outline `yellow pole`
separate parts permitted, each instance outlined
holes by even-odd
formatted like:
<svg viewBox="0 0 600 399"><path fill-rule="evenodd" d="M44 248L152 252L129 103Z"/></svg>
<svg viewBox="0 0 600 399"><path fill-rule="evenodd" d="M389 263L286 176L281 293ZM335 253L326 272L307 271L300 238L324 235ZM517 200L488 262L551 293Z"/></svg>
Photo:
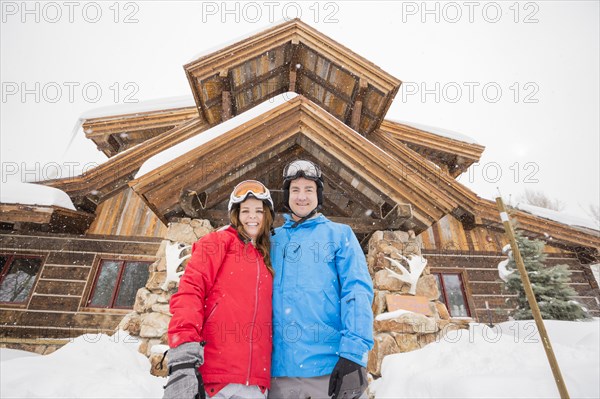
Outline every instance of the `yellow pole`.
<svg viewBox="0 0 600 399"><path fill-rule="evenodd" d="M569 395L549 338L547 334L539 308L522 258L515 238L515 234L511 224L504 204L501 197L497 197L496 201L505 230L506 234L509 239L514 259L522 280L525 293L540 335L556 384L562 399L568 399Z"/></svg>

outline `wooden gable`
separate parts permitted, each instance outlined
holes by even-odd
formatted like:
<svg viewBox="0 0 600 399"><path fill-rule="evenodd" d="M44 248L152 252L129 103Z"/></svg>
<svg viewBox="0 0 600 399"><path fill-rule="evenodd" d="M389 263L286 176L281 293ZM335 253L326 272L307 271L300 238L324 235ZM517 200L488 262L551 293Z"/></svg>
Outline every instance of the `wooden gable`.
<svg viewBox="0 0 600 399"><path fill-rule="evenodd" d="M91 139L104 154L110 157L159 135L171 130L182 123L198 117L198 113L195 107L178 108L100 117L85 119L82 125L86 138Z"/></svg>
<svg viewBox="0 0 600 399"><path fill-rule="evenodd" d="M380 126L379 130L395 140L398 140L427 159L433 162L454 178L466 171L473 163L478 162L485 148L486 147L477 144L464 142L450 137L446 137L404 124L388 120L384 120Z"/></svg>
<svg viewBox="0 0 600 399"><path fill-rule="evenodd" d="M373 64L297 19L295 19L272 28L213 53L202 57L184 66L199 112L209 124L216 124L242 112L269 98L287 91L293 91L310 99L341 121L362 134L367 134L378 127L398 90L401 82Z"/></svg>

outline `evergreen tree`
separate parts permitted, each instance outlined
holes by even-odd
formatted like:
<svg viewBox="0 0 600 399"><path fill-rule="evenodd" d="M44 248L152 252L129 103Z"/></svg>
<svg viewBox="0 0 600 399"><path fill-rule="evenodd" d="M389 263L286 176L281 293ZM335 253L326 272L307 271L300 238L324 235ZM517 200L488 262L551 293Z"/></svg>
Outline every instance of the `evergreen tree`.
<svg viewBox="0 0 600 399"><path fill-rule="evenodd" d="M516 236L517 243L526 269L543 319L566 320L574 320L590 318L586 310L578 303L570 299L576 295L575 290L569 286L571 273L566 265L559 265L552 267L545 267L544 262L546 257L543 252L545 244L539 240L530 240L517 231ZM507 277L506 286L509 292L516 293L518 306L512 313L513 318L518 320L533 319L532 311L527 300L520 275L511 252L507 269L515 271Z"/></svg>

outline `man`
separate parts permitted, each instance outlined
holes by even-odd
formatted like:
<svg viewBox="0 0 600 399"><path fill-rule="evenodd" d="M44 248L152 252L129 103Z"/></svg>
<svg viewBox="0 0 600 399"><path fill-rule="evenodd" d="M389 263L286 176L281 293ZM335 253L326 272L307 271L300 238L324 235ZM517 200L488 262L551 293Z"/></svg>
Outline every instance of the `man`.
<svg viewBox="0 0 600 399"><path fill-rule="evenodd" d="M366 388L367 382L365 368L369 351L373 345L372 327L373 317L371 306L373 296L372 281L368 272L364 254L354 234L349 226L332 222L318 212L323 202L323 179L320 168L309 160L295 160L284 168L283 200L291 212L282 227L277 229L272 241L272 262L275 272L273 287L273 339L271 399L288 398L359 398Z"/></svg>

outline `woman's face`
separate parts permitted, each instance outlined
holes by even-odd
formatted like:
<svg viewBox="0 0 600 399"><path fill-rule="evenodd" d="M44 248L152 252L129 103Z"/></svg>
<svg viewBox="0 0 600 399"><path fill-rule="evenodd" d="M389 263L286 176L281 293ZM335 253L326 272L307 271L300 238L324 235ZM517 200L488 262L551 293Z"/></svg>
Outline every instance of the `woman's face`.
<svg viewBox="0 0 600 399"><path fill-rule="evenodd" d="M250 197L243 201L240 205L239 219L245 232L253 241L258 235L261 230L263 222L263 201Z"/></svg>

